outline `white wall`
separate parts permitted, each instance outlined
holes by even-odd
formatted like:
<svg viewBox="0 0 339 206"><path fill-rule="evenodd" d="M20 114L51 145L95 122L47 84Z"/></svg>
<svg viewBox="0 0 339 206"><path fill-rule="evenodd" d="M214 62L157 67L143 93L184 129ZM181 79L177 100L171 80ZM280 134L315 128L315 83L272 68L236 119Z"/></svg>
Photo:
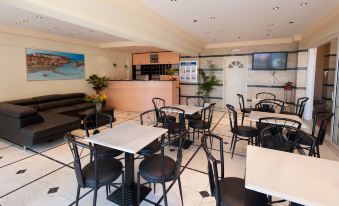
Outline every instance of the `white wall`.
<svg viewBox="0 0 339 206"><path fill-rule="evenodd" d="M73 44L56 41L47 40L39 38L0 32L0 102L3 101L42 95L51 94L75 92L81 92L90 93L92 92L91 88L84 79L78 80L63 80L41 81L27 81L27 77L25 53L25 48L35 48L58 51L81 53L85 55L85 72L86 78L92 74L105 75L113 79L128 79L130 71L124 68L124 64L131 65L131 54L127 53ZM114 68L112 63L116 63L118 67Z"/></svg>

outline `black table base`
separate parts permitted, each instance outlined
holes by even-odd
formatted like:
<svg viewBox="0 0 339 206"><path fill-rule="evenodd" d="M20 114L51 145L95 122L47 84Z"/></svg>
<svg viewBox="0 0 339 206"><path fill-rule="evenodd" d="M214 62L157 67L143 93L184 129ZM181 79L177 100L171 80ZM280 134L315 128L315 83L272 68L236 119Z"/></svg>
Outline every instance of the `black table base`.
<svg viewBox="0 0 339 206"><path fill-rule="evenodd" d="M134 205L132 206L137 205L137 186L138 185L134 184L131 186L125 186L124 194L125 196L125 205L129 205L127 206ZM111 194L107 197L107 199L119 205L122 205L122 187L120 187L117 189ZM140 186L140 202L142 202L151 191L152 189L148 187L142 186Z"/></svg>

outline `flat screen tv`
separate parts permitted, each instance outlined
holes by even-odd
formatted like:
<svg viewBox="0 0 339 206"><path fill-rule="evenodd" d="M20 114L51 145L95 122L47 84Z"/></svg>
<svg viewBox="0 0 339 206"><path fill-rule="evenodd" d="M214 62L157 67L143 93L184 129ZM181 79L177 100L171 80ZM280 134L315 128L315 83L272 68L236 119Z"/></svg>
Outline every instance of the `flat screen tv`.
<svg viewBox="0 0 339 206"><path fill-rule="evenodd" d="M287 53L285 52L273 52L271 53L254 53L253 56L252 69L255 70L285 70L287 66Z"/></svg>

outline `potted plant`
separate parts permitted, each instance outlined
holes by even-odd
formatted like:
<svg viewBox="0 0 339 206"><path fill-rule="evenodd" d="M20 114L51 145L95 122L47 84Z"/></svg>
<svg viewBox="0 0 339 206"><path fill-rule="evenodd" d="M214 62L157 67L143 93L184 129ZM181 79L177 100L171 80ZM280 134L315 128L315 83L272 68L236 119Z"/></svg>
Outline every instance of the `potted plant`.
<svg viewBox="0 0 339 206"><path fill-rule="evenodd" d="M101 77L95 74L94 74L90 76L89 77L89 78L85 80L89 83L88 84L92 85L92 87L96 92L98 94L105 89L108 85L109 78L105 76Z"/></svg>
<svg viewBox="0 0 339 206"><path fill-rule="evenodd" d="M292 90L293 88L293 82L287 81L289 82L285 83L284 88L284 90Z"/></svg>
<svg viewBox="0 0 339 206"><path fill-rule="evenodd" d="M101 111L102 109L103 102L105 102L107 98L106 93L105 95L104 91L102 91L98 94L99 93L95 93L89 96L87 96L83 99L87 102L92 103L96 105L96 109L97 111Z"/></svg>
<svg viewBox="0 0 339 206"><path fill-rule="evenodd" d="M172 68L168 68L170 69L166 69L166 73L169 77L170 80L174 80L173 75L175 74L175 70Z"/></svg>
<svg viewBox="0 0 339 206"><path fill-rule="evenodd" d="M202 94L208 102L209 95L215 88L215 86L219 85L221 81L218 79L214 73L214 69L217 67L213 64L210 64L209 67L209 74L208 74L203 70L199 70L199 73L201 82L198 94Z"/></svg>

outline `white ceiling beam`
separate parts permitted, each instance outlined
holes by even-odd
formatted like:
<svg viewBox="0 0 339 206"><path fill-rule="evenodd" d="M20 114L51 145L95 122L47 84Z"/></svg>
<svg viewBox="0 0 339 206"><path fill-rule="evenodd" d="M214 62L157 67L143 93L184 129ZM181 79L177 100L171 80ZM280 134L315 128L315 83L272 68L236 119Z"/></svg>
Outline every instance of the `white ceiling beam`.
<svg viewBox="0 0 339 206"><path fill-rule="evenodd" d="M89 28L138 42L143 42L149 45L189 55L196 55L204 49L204 45L189 33L181 29L143 4L143 3L137 0L60 0L55 1L37 0L0 0L0 2L22 9L70 23Z"/></svg>

